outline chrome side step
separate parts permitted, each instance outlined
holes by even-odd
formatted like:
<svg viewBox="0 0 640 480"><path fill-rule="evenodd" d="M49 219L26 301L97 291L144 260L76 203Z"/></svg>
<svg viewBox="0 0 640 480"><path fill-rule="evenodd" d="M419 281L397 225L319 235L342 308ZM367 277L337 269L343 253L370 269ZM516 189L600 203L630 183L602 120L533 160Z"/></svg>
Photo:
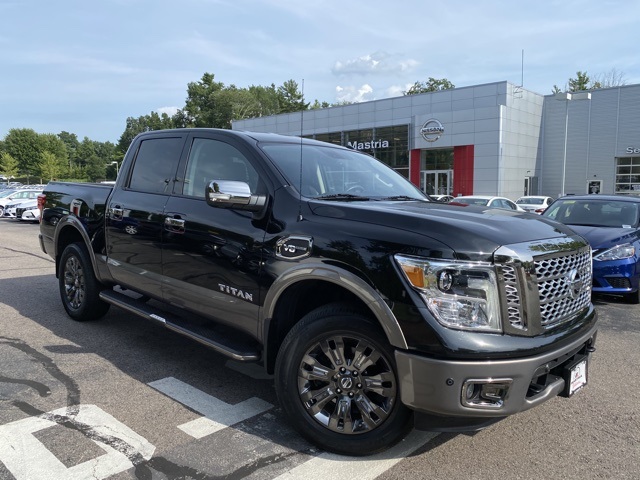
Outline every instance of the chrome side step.
<svg viewBox="0 0 640 480"><path fill-rule="evenodd" d="M167 328L192 339L208 347L221 354L238 361L249 362L259 361L261 356L258 344L250 339L243 339L241 334L227 327L217 325L212 322L208 323L198 323L190 321L172 313L154 307L146 302L146 296L139 300L113 290L102 290L99 297L104 301L128 312L162 324Z"/></svg>

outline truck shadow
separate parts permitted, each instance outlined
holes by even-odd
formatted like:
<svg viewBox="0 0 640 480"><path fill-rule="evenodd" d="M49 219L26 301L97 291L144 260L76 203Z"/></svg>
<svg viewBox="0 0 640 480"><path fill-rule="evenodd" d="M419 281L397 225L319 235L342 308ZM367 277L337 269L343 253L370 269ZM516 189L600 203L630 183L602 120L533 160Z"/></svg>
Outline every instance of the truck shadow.
<svg viewBox="0 0 640 480"><path fill-rule="evenodd" d="M39 353L49 359L51 366L55 366L61 355L77 356L77 362L82 362L85 354L93 354L105 360L126 375L145 384L169 377L173 377L233 406L254 396L274 405L267 413L236 424L230 427L303 454L317 454L318 450L303 439L291 428L279 407L272 379L267 376L250 377L228 366L227 358L193 341L172 332L158 325L113 307L102 320L87 322L77 322L70 319L62 307L57 288L57 280L53 274L48 275L0 279L0 301L67 342L39 347ZM410 455L425 453L456 437L459 433L438 434ZM78 391L73 397L78 403L82 403L82 392ZM37 302L33 296L24 292L37 292Z"/></svg>

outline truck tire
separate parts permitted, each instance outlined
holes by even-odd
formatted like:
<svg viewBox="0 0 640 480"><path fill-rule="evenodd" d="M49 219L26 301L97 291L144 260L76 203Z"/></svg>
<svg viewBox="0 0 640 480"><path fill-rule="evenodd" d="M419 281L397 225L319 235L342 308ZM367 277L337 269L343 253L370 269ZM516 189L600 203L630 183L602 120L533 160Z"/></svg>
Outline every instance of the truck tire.
<svg viewBox="0 0 640 480"><path fill-rule="evenodd" d="M103 288L95 276L89 256L85 246L80 243L72 243L65 248L60 258L59 281L59 289L62 302L67 314L76 321L85 321L98 319L104 316L111 305L99 299L99 292Z"/></svg>
<svg viewBox="0 0 640 480"><path fill-rule="evenodd" d="M287 417L299 433L312 443L328 451L341 454L357 456L371 454L384 450L401 440L412 428L412 412L400 402L399 386L393 350L378 325L345 304L330 304L314 310L302 318L287 335L278 353L275 368L275 385L279 401Z"/></svg>

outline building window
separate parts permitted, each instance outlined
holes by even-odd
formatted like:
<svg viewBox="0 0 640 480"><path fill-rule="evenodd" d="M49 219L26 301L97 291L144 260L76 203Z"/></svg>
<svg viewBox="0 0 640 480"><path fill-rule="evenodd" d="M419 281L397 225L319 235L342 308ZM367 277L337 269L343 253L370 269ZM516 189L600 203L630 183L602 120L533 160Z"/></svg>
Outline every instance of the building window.
<svg viewBox="0 0 640 480"><path fill-rule="evenodd" d="M640 157L628 157L624 158L616 158L616 169L615 192L617 194L640 193Z"/></svg>
<svg viewBox="0 0 640 480"><path fill-rule="evenodd" d="M380 127L368 129L307 135L305 138L312 138L317 140L344 146L370 154L395 170L406 178L409 178L409 125L398 125L400 126Z"/></svg>

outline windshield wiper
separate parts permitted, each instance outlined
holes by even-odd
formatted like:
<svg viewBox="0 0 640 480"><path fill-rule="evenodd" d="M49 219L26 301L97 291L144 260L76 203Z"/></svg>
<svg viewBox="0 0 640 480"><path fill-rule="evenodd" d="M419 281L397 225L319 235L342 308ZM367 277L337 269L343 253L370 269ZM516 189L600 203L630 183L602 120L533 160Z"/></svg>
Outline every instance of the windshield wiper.
<svg viewBox="0 0 640 480"><path fill-rule="evenodd" d="M348 201L367 201L372 200L368 197L344 193L338 193L340 194L335 194L312 197L315 199L327 200Z"/></svg>
<svg viewBox="0 0 640 480"><path fill-rule="evenodd" d="M420 201L424 201L424 199L418 198L402 195L399 195L395 196L385 197L380 200L391 200L396 201L394 200L403 201L411 201L415 200Z"/></svg>

